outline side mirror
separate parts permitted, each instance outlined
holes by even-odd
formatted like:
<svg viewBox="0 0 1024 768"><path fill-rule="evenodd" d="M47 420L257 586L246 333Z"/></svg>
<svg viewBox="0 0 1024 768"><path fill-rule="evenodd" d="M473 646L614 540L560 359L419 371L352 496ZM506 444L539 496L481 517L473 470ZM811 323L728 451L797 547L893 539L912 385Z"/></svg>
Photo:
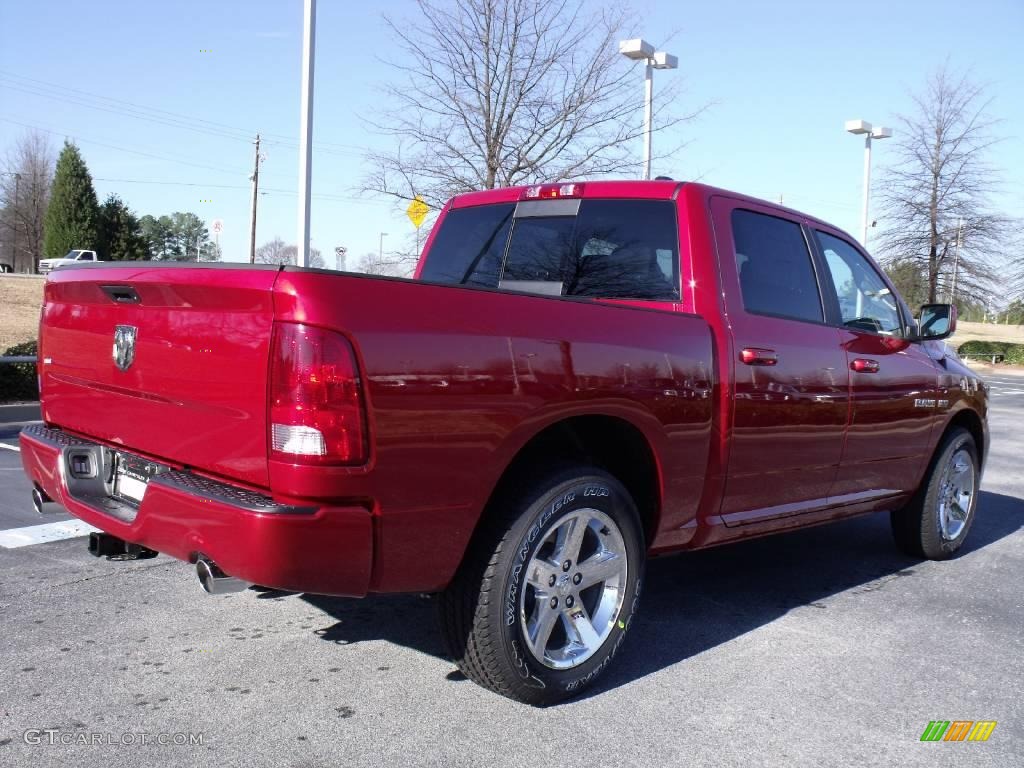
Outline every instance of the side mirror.
<svg viewBox="0 0 1024 768"><path fill-rule="evenodd" d="M955 306L951 304L928 304L921 307L917 338L921 340L942 340L953 334L956 328L956 321L957 315Z"/></svg>

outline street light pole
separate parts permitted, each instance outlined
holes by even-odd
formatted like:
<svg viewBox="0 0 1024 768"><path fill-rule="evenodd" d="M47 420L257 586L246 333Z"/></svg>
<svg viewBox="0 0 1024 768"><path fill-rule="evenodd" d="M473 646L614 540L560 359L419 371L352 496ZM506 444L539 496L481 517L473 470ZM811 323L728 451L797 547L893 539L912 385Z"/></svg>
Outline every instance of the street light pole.
<svg viewBox="0 0 1024 768"><path fill-rule="evenodd" d="M653 67L648 59L645 68L645 81L644 92L645 96L644 109L643 138L643 152L644 156L643 171L643 179L647 180L651 179L652 139L651 135L653 104Z"/></svg>
<svg viewBox="0 0 1024 768"><path fill-rule="evenodd" d="M383 238L389 234L386 232L380 232L379 245L379 259L378 264L382 263L383 259Z"/></svg>
<svg viewBox="0 0 1024 768"><path fill-rule="evenodd" d="M676 56L663 52L655 52L654 46L642 39L637 38L619 42L619 53L632 60L645 62L643 142L643 179L651 179L652 145L653 93L653 69L674 69L678 67L678 60Z"/></svg>
<svg viewBox="0 0 1024 768"><path fill-rule="evenodd" d="M869 215L871 158L872 139L882 139L892 137L891 129L883 127L873 128L871 124L861 120L851 120L845 122L845 130L853 135L865 135L864 173L863 178L862 203L862 233L861 242L863 247L867 248Z"/></svg>
<svg viewBox="0 0 1024 768"><path fill-rule="evenodd" d="M313 98L315 43L316 0L304 0L304 33L303 40L301 106L299 148L299 190L298 231L298 267L308 267L310 251L311 164L312 156Z"/></svg>

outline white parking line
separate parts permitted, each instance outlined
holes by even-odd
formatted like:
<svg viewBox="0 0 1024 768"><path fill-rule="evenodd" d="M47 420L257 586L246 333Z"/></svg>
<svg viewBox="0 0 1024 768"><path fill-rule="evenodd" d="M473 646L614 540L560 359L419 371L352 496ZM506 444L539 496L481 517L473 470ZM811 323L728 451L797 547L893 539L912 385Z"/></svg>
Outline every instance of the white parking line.
<svg viewBox="0 0 1024 768"><path fill-rule="evenodd" d="M8 549L18 548L53 541L84 536L100 530L79 520L71 520L12 529L0 531L0 547Z"/></svg>
<svg viewBox="0 0 1024 768"><path fill-rule="evenodd" d="M17 452L20 452L20 448L15 446L9 445L5 443L0 443L0 448L2 448Z"/></svg>

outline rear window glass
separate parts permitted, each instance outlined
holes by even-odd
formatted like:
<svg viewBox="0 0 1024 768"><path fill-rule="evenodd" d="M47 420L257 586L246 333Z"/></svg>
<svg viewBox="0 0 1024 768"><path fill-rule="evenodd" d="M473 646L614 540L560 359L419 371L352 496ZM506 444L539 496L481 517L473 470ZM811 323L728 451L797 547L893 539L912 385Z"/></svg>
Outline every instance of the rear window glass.
<svg viewBox="0 0 1024 768"><path fill-rule="evenodd" d="M522 290L554 295L675 301L679 299L679 267L676 218L673 202L645 200L582 200L577 216L532 216L513 219L514 205L497 205L458 209L448 213L432 246L420 277L426 280Z"/></svg>
<svg viewBox="0 0 1024 768"><path fill-rule="evenodd" d="M516 219L502 277L502 286L517 289L528 288L518 283L527 282L548 284L553 287L545 292L560 295L564 286L563 267L573 249L573 235L576 217L532 217Z"/></svg>
<svg viewBox="0 0 1024 768"><path fill-rule="evenodd" d="M630 200L589 200L582 203L576 224L576 245L566 266L564 295L615 298L634 298L654 300L678 300L679 294L676 217L673 204L668 201Z"/></svg>
<svg viewBox="0 0 1024 768"><path fill-rule="evenodd" d="M422 280L446 283L474 285L493 288L497 286L515 204L479 206L450 210L446 215L432 245L421 274Z"/></svg>

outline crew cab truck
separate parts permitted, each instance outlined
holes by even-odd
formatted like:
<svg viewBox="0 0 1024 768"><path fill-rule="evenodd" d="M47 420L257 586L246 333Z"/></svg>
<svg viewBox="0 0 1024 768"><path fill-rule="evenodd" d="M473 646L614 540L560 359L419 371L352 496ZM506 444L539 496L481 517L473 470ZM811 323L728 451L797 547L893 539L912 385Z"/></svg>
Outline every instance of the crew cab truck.
<svg viewBox="0 0 1024 768"><path fill-rule="evenodd" d="M976 514L978 487L988 446L986 386L937 341L954 331L955 311L948 305L926 305L916 321L886 276L847 233L796 211L696 183L653 181L542 185L460 195L442 209L413 280L392 279L285 266L124 264L65 268L48 277L42 314L39 372L43 423L23 430L20 452L40 509L56 502L102 531L89 539L93 554L142 557L159 552L194 564L208 592L251 585L352 597L394 592L437 593L441 626L452 655L466 676L501 694L536 705L558 701L594 683L619 649L639 608L645 559L887 510L898 546L917 557L947 559L962 546Z"/></svg>
<svg viewBox="0 0 1024 768"><path fill-rule="evenodd" d="M72 249L63 257L58 258L40 259L38 263L38 269L41 274L46 274L59 268L71 265L86 263L94 263L100 261L96 251L92 250L76 249Z"/></svg>

